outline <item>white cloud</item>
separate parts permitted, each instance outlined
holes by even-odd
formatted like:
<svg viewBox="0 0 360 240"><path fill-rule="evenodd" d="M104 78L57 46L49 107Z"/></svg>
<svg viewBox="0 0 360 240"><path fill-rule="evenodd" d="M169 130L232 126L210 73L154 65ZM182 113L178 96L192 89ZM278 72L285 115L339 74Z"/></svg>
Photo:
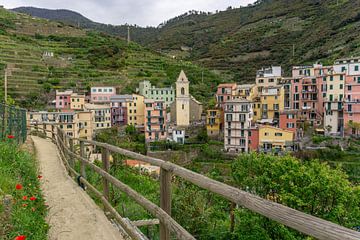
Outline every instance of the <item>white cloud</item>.
<svg viewBox="0 0 360 240"><path fill-rule="evenodd" d="M156 26L162 22L191 10L196 10L200 11L213 12L217 10L223 10L230 6L239 7L254 2L254 0L170 0L2 0L0 4L5 6L7 8L13 8L21 6L30 6L54 9L67 9L76 11L93 20L98 22L114 24L122 24L126 23L135 24L143 26Z"/></svg>

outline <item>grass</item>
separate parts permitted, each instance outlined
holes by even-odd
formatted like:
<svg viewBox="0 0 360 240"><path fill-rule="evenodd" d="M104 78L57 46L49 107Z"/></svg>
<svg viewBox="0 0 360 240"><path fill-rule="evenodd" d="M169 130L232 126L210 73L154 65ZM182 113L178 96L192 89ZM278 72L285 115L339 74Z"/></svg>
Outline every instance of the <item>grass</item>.
<svg viewBox="0 0 360 240"><path fill-rule="evenodd" d="M19 150L18 146L11 142L13 140L8 140L5 142L0 142L0 200L6 195L10 195L13 199L11 212L9 215L5 214L5 206L3 206L3 201L0 202L0 239L11 240L20 235L25 235L28 240L40 240L47 239L48 226L45 221L45 217L47 213L47 208L44 203L40 188L40 183L41 179L38 178L37 167L34 156L24 151ZM16 189L16 184L21 184L23 189L19 190ZM30 202L30 197L35 196L36 200ZM28 200L22 200L25 195Z"/></svg>

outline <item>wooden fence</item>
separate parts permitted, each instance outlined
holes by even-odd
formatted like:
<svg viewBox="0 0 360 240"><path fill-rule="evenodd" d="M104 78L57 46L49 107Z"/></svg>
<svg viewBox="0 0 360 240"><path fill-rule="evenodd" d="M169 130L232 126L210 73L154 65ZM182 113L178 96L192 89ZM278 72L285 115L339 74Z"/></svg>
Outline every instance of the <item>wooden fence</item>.
<svg viewBox="0 0 360 240"><path fill-rule="evenodd" d="M89 140L72 138L66 135L58 126L52 124L44 125L41 129L47 137L51 138L58 148L62 159L70 174L74 176L81 176L79 181L83 184L100 199L105 207L113 216L121 226L128 236L134 239L148 239L136 228L139 226L151 225L160 223L160 240L168 240L173 236L179 239L196 239L171 217L171 179L173 175L181 178L213 193L216 193L232 202L259 214L307 235L320 239L327 240L360 240L360 233L333 223L265 199L209 178L172 163L146 156L126 150L107 144ZM110 166L109 156L113 153L123 155L160 167L160 206L158 206L144 197L140 194L108 173ZM126 194L155 217L157 219L132 222L128 219L122 217L112 206L109 199L109 188L110 184ZM103 192L101 193L86 180L85 166L87 166L102 177L103 181ZM86 158L85 151L85 146L95 146L101 150L102 168L99 167L92 163ZM75 161L80 161L80 174L75 171ZM80 146L79 154L74 149L75 143Z"/></svg>

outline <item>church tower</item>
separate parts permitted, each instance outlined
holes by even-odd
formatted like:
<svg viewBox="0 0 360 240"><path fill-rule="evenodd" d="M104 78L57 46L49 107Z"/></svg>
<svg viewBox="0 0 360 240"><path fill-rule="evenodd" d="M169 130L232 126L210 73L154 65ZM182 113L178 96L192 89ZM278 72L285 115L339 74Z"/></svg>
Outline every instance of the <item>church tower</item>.
<svg viewBox="0 0 360 240"><path fill-rule="evenodd" d="M185 74L183 70L182 70L176 82L176 122L177 126L189 127L190 123L190 102L189 85L189 81Z"/></svg>

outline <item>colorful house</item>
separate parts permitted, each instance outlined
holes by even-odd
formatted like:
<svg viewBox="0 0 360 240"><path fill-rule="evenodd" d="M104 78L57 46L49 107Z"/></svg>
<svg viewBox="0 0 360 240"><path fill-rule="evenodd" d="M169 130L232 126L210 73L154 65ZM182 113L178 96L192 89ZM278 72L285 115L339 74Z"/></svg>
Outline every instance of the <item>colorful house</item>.
<svg viewBox="0 0 360 240"><path fill-rule="evenodd" d="M73 93L73 91L72 90L68 90L63 92L56 90L56 94L55 105L56 109L61 110L70 110L71 106L71 96Z"/></svg>
<svg viewBox="0 0 360 240"><path fill-rule="evenodd" d="M210 110L207 110L207 115L206 124L207 132L208 136L213 136L211 137L218 136L219 136L223 129L224 116L223 111L222 109L214 109Z"/></svg>
<svg viewBox="0 0 360 240"><path fill-rule="evenodd" d="M84 109L85 101L85 95L81 95L76 93L73 93L70 97L70 103L71 101L70 109L73 110L79 111Z"/></svg>
<svg viewBox="0 0 360 240"><path fill-rule="evenodd" d="M252 104L250 101L243 99L234 99L226 102L224 108L224 120L225 124L224 129L224 145L225 151L230 152L238 153L239 152L249 152L250 149L249 144L249 135L251 135L251 125L253 113L252 108Z"/></svg>
<svg viewBox="0 0 360 240"><path fill-rule="evenodd" d="M297 111L286 110L281 112L280 111L279 128L286 130L296 133L297 129Z"/></svg>
<svg viewBox="0 0 360 240"><path fill-rule="evenodd" d="M163 100L165 103L167 108L168 107L175 101L175 89L173 89L173 87L158 88L152 85L150 81L143 81L139 83L139 88L137 89L140 95L141 95L148 99L159 100Z"/></svg>
<svg viewBox="0 0 360 240"><path fill-rule="evenodd" d="M270 152L273 151L278 152L287 150L291 150L293 146L294 136L294 132L270 126L260 126L259 129L259 143L260 151L266 152Z"/></svg>
<svg viewBox="0 0 360 240"><path fill-rule="evenodd" d="M145 109L144 100L144 96L136 94L130 95L118 95L111 97L111 112L112 126L117 126L132 125L140 127L143 127L144 119L144 107Z"/></svg>
<svg viewBox="0 0 360 240"><path fill-rule="evenodd" d="M165 102L161 100L145 99L144 101L145 105L144 116L145 114L145 119L144 123L145 129L145 140L147 143L151 142L160 141L164 141L168 138L167 137L166 111Z"/></svg>
<svg viewBox="0 0 360 240"><path fill-rule="evenodd" d="M218 107L223 108L224 104L228 101L232 100L236 94L237 83L227 83L225 84L220 84L217 89L216 96Z"/></svg>
<svg viewBox="0 0 360 240"><path fill-rule="evenodd" d="M115 95L110 98L111 106L111 126L113 127L117 127L124 126L128 125L128 107L129 103L133 101L132 95Z"/></svg>
<svg viewBox="0 0 360 240"><path fill-rule="evenodd" d="M85 109L86 111L90 111L92 114L93 131L104 129L111 128L111 110L110 105L104 105L106 104L101 105L91 104L85 104Z"/></svg>
<svg viewBox="0 0 360 240"><path fill-rule="evenodd" d="M261 108L261 119L270 121L276 123L278 123L280 115L280 112L284 110L284 87L280 86L273 86L269 87L262 87L262 90L260 94Z"/></svg>
<svg viewBox="0 0 360 240"><path fill-rule="evenodd" d="M327 86L327 95L324 101L325 107L324 122L324 126L326 130L326 134L331 135L344 135L344 113L343 104L345 92L345 79L346 77L344 72L338 73L332 70L328 74L326 78Z"/></svg>
<svg viewBox="0 0 360 240"><path fill-rule="evenodd" d="M110 98L115 95L116 95L116 88L114 87L91 87L90 94L90 102L96 104L103 104L110 103Z"/></svg>
<svg viewBox="0 0 360 240"><path fill-rule="evenodd" d="M334 66L334 71L339 72L346 73L346 77L344 91L344 102L343 121L345 133L347 135L357 134L356 133L355 129L352 128L351 123L360 123L360 57L351 57L353 58L348 58L336 60Z"/></svg>

